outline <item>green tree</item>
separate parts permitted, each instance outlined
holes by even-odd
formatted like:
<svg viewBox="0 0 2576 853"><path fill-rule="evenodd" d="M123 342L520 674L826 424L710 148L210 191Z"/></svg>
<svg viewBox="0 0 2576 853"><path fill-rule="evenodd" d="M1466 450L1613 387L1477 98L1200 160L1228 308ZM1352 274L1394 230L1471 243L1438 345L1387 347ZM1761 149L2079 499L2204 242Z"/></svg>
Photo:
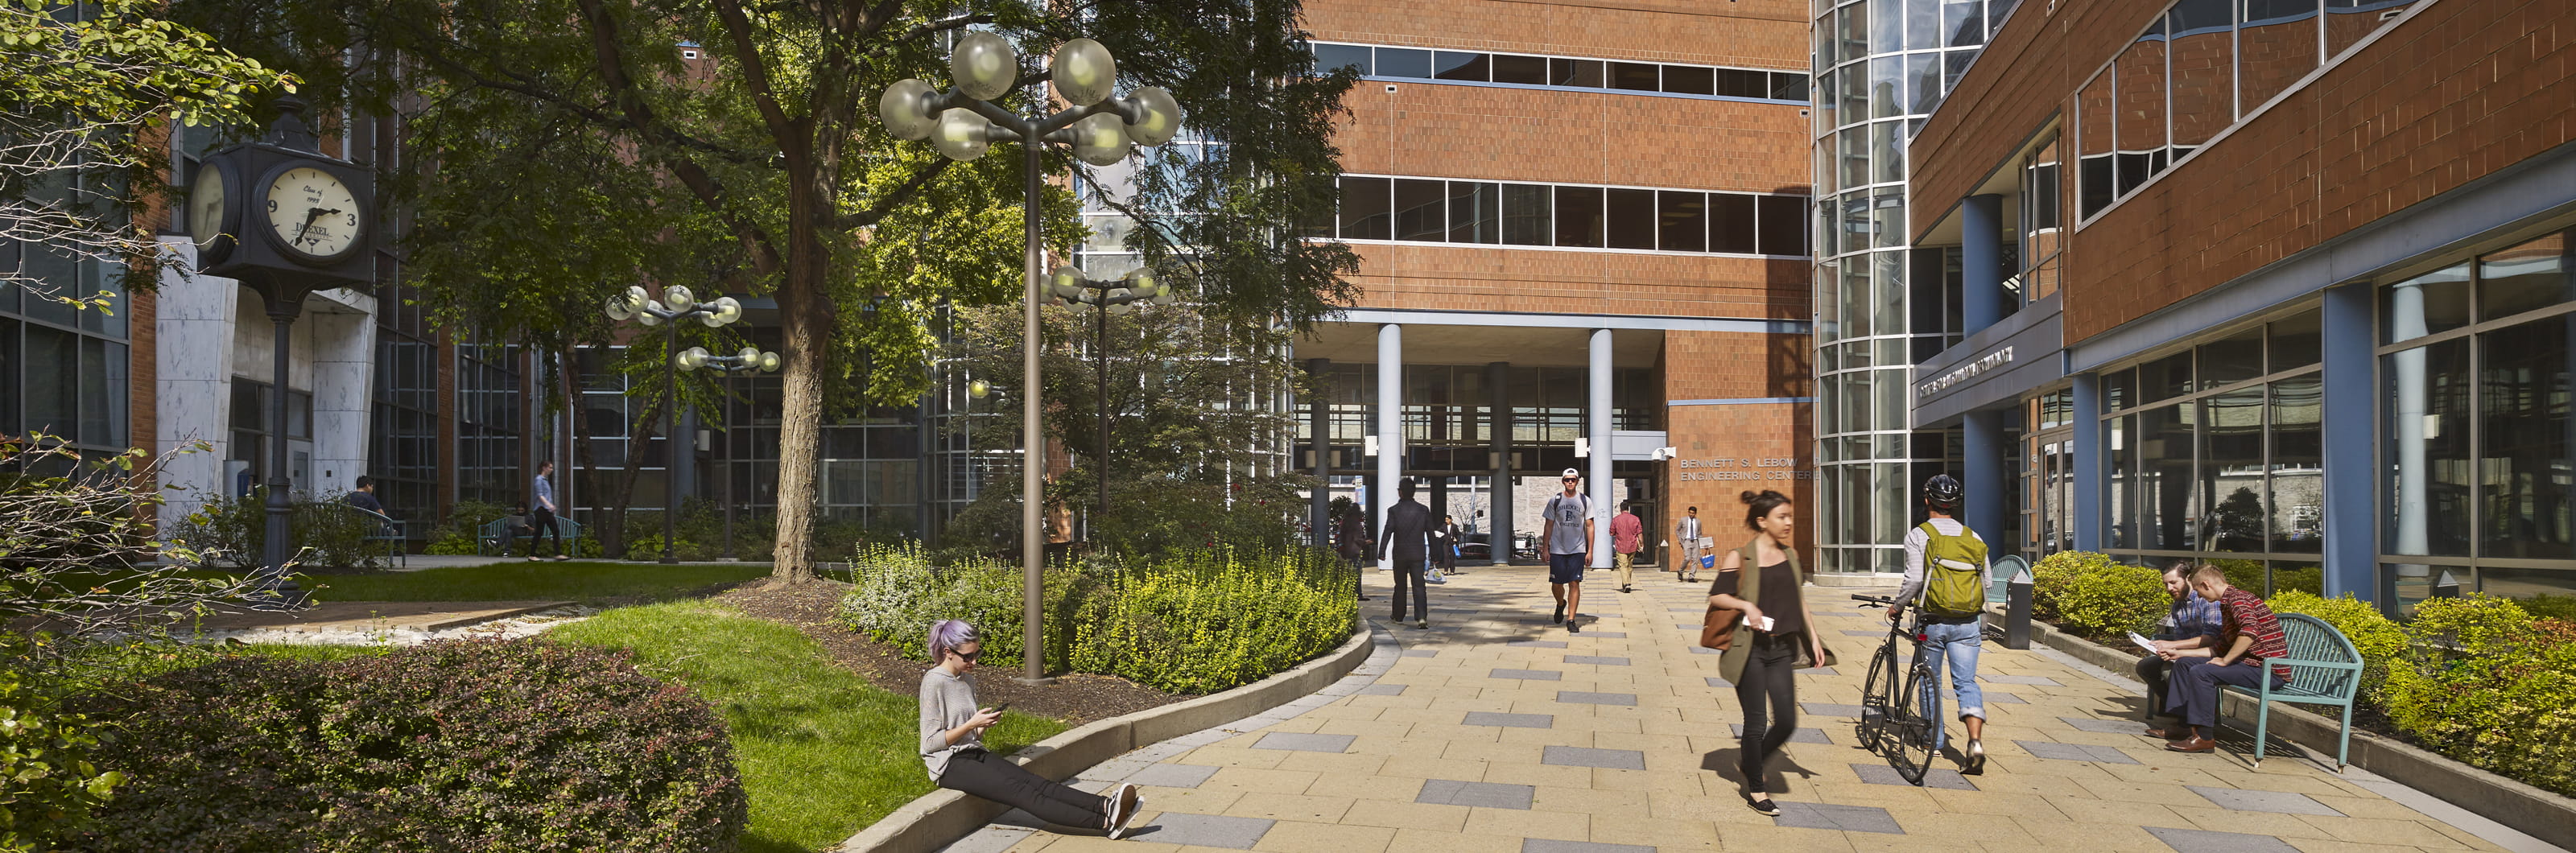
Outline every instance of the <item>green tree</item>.
<svg viewBox="0 0 2576 853"><path fill-rule="evenodd" d="M1305 380L1288 358L1288 334L1282 326L1230 322L1191 303L1140 306L1132 313L1103 317L1092 309L1049 307L1042 311L1043 426L1073 457L1072 469L1052 480L1044 499L1087 520L1093 547L1134 556L1215 544L1277 548L1287 545L1303 512L1290 459L1278 452L1293 445L1295 420L1277 405ZM993 379L1007 397L1019 381L1022 322L1017 308L959 309L949 348L948 370ZM1019 540L1018 490L994 483L950 531L951 545L989 552L1007 550ZM959 419L980 448L1017 445L1021 422L1007 416ZM1100 428L1104 410L1108 421L1107 512L1099 511L1104 459Z"/></svg>
<svg viewBox="0 0 2576 853"><path fill-rule="evenodd" d="M1340 276L1356 267L1347 246L1302 239L1299 225L1330 220L1338 163L1329 138L1350 73L1314 78L1294 0L1115 0L1077 5L1000 2L753 4L732 0L207 0L182 6L192 18L309 77L314 88L422 129L390 182L420 219L403 248L426 271L416 279L441 315L512 335L591 325L600 299L636 280L717 285L776 298L785 358L776 559L780 580L808 579L820 430L834 386L862 388L847 404L908 402L924 391L938 306L1007 304L1019 294L1020 158L952 163L920 144L896 144L877 123L873 108L886 86L906 76L945 81L945 39L971 25L999 30L1033 58L1080 34L1101 40L1119 56L1124 84L1166 86L1187 110L1186 127L1231 152L1220 162L1191 162L1175 151L1154 152L1126 205L1142 225L1134 244L1221 319L1309 323L1352 295ZM1076 236L1073 193L1056 185L1043 202L1051 250L1064 251ZM1019 87L1004 105L1034 113L1045 88ZM1089 170L1052 151L1043 165L1053 175Z"/></svg>
<svg viewBox="0 0 2576 853"><path fill-rule="evenodd" d="M157 17L163 4L128 0L10 0L0 4L0 240L23 241L63 256L99 256L129 262L129 286L148 288L157 281L154 262L160 253L153 222L137 214L157 197L158 171L167 161L156 148L168 120L190 125L241 121L246 101L271 88L292 89L293 78L214 46L205 34ZM49 298L99 308L106 307L102 299L84 294L62 294L23 265L0 269L0 286L19 286Z"/></svg>

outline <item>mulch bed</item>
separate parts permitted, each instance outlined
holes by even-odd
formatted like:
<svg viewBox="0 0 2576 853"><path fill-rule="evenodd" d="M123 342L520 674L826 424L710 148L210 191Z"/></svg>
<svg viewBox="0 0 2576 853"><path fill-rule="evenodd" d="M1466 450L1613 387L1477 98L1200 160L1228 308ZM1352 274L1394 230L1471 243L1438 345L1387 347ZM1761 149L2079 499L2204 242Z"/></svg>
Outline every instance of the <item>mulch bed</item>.
<svg viewBox="0 0 2576 853"><path fill-rule="evenodd" d="M892 648L833 623L833 617L850 584L826 580L769 589L764 581L747 582L712 598L753 617L792 625L823 646L835 661L881 688L902 695L916 695L928 663L903 657ZM1027 686L1012 679L1014 671L985 670L975 679L977 698L987 706L1008 701L1014 711L1058 719L1073 726L1195 698L1148 688L1114 676L1075 673L1058 676L1053 685Z"/></svg>

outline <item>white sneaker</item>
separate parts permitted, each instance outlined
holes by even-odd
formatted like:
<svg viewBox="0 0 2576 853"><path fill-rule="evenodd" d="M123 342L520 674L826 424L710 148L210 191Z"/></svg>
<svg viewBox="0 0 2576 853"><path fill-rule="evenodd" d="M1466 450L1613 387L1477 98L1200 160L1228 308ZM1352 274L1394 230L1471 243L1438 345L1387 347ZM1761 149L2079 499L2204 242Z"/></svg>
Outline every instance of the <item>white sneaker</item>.
<svg viewBox="0 0 2576 853"><path fill-rule="evenodd" d="M1117 840L1123 837L1142 804L1142 799L1136 787L1131 784L1122 783L1111 799L1110 827L1107 836L1110 840Z"/></svg>

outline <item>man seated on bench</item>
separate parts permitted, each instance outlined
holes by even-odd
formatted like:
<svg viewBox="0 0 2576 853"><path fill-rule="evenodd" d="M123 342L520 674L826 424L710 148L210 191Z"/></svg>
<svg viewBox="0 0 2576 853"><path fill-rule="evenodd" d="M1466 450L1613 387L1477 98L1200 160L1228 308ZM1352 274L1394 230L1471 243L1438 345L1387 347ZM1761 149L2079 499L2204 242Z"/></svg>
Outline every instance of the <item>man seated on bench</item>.
<svg viewBox="0 0 2576 853"><path fill-rule="evenodd" d="M375 487L371 477L361 474L354 480L354 488L343 497L343 501L349 505L383 516L390 516L374 493Z"/></svg>
<svg viewBox="0 0 2576 853"><path fill-rule="evenodd" d="M2265 662L2288 656L2285 634L2277 616L2257 595L2232 587L2219 567L2203 562L2191 573L2191 585L2202 598L2219 604L2223 622L2213 656L2203 657L2168 651L2162 655L2173 664L2166 710L2181 715L2185 726L2149 730L2148 734L2167 738L2169 751L2202 753L2214 751L2217 743L2208 736L2216 726L2221 692L2226 684L2254 690L2267 676L2275 690L2288 684L2289 667Z"/></svg>
<svg viewBox="0 0 2576 853"><path fill-rule="evenodd" d="M2144 720L2152 726L2162 717L2169 717L2165 709L2172 658L2167 655L2205 657L2215 655L2222 618L2217 604L2198 595L2191 585L2190 575L2196 564L2190 561L2178 561L2165 570L2162 583L2173 600L2168 614L2151 643L2155 651L2142 657L2135 666L2136 675L2148 686Z"/></svg>

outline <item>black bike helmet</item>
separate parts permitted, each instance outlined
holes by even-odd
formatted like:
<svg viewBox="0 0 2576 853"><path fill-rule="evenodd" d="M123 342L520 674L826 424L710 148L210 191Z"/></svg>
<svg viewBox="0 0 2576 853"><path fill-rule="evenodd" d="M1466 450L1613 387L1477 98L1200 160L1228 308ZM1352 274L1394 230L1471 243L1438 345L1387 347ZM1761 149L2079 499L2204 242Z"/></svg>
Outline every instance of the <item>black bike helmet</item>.
<svg viewBox="0 0 2576 853"><path fill-rule="evenodd" d="M1947 512L1957 510L1962 502L1964 488L1958 480L1947 474L1940 474L1932 477L1924 484L1924 492L1927 502L1934 508Z"/></svg>

